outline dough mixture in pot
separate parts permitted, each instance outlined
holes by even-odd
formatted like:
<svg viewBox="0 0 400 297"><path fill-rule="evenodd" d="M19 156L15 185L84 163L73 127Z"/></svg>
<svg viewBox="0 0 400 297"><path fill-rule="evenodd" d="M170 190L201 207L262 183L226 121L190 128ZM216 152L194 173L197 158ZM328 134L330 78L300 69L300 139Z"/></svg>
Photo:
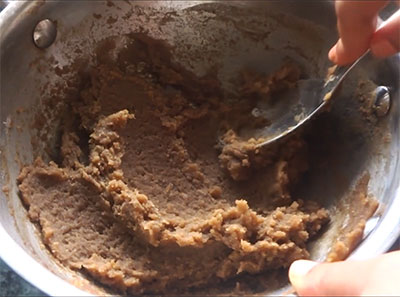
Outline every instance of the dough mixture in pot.
<svg viewBox="0 0 400 297"><path fill-rule="evenodd" d="M127 47L116 54L115 61L103 51L97 51L97 64L86 77L79 96L71 101L62 123L58 157L48 164L39 158L33 164L23 168L19 178L19 188L31 220L38 223L44 242L53 255L65 266L88 274L96 280L121 292L134 293L158 293L185 292L193 288L215 286L228 280L288 267L294 260L309 257L306 244L329 219L328 212L313 202L292 197L291 190L308 168L307 144L299 134L267 150L255 148L255 139L243 140L237 134L243 124L266 125L252 117L251 112L259 100L279 100L279 92L295 86L300 74L299 68L289 62L272 74L260 75L245 71L239 75L240 94L226 95L213 75L197 77L173 62L168 48L164 43L138 34L127 37ZM106 48L111 52L115 44L108 39Z"/></svg>

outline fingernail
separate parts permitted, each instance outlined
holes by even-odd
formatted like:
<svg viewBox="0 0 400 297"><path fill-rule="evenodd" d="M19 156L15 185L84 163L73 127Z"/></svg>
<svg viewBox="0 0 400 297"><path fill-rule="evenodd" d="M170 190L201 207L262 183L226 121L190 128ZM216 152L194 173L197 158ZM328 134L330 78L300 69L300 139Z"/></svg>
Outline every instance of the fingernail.
<svg viewBox="0 0 400 297"><path fill-rule="evenodd" d="M304 282L304 279L310 270L318 264L318 262L315 262L307 260L299 260L292 263L289 270L289 278L292 285L296 288L300 288Z"/></svg>
<svg viewBox="0 0 400 297"><path fill-rule="evenodd" d="M393 55L397 52L396 48L387 40L385 39L381 39L371 44L371 49L373 54L378 57L387 57Z"/></svg>

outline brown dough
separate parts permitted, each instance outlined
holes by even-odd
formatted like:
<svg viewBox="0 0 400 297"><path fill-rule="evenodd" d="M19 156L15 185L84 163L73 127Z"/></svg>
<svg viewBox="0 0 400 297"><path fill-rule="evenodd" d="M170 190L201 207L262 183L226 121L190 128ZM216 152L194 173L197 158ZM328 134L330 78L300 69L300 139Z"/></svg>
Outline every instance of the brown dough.
<svg viewBox="0 0 400 297"><path fill-rule="evenodd" d="M129 38L127 50L121 52L114 64L99 56L99 63L90 74L90 81L70 107L67 117L76 119L65 121L60 150L61 162L45 164L41 159L23 169L18 180L22 198L28 208L31 220L39 224L45 243L53 255L66 266L76 270L82 270L101 282L121 292L146 293L184 292L191 288L213 285L238 276L289 266L294 260L309 257L305 244L328 220L328 213L314 203L293 199L289 189L307 169L307 145L298 134L284 143L267 151L256 151L251 141L240 140L234 131L236 125L247 121L253 102L294 85L299 71L286 65L265 81L258 77L253 88L248 74L244 82L244 97L228 104L214 79L197 77L173 63L165 45L140 35ZM220 132L225 143L221 151L216 144ZM122 60L129 62L132 67L128 68ZM139 71L138 62L145 66Z"/></svg>

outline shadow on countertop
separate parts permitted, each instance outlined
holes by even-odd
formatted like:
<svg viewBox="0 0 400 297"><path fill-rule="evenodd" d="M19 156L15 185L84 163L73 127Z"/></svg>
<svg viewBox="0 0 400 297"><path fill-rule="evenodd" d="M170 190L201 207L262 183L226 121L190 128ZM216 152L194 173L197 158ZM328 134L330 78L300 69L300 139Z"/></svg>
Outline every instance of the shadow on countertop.
<svg viewBox="0 0 400 297"><path fill-rule="evenodd" d="M18 275L10 268L0 259L0 296L48 296L30 284Z"/></svg>

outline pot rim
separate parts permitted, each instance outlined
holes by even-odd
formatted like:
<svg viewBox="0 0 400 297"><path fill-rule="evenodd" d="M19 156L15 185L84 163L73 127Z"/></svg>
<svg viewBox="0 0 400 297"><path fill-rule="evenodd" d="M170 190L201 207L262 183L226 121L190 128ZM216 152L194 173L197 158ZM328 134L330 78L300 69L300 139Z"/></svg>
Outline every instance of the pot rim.
<svg viewBox="0 0 400 297"><path fill-rule="evenodd" d="M94 296L91 294L79 289L53 273L38 262L14 241L5 230L1 224L0 227L0 258L21 277L40 290L51 296Z"/></svg>

